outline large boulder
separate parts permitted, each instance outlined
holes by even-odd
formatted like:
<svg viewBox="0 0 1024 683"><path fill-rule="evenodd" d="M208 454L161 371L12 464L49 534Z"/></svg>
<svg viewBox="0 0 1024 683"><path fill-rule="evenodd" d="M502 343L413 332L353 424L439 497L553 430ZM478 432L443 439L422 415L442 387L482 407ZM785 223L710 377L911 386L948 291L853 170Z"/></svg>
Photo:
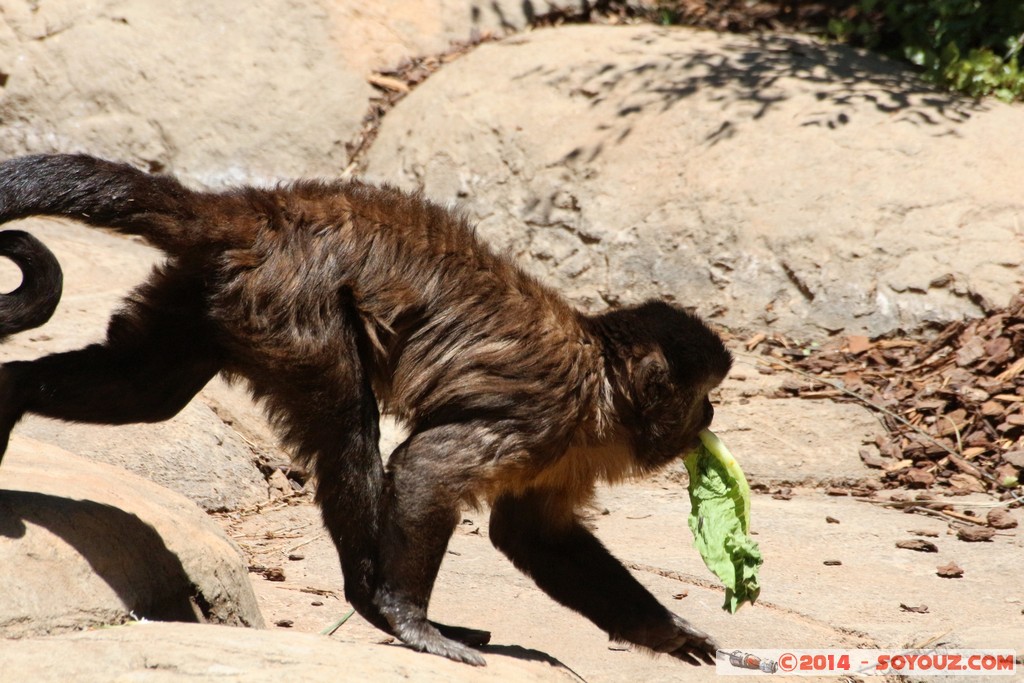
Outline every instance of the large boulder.
<svg viewBox="0 0 1024 683"><path fill-rule="evenodd" d="M331 3L325 1L216 3L199 0L156 2L145 0L103 0L32 3L4 0L0 5L0 155L9 156L28 151L86 151L131 162L153 170L170 169L207 186L312 174L337 175L348 163L347 143L358 134L372 88L346 58L348 47L335 39Z"/></svg>
<svg viewBox="0 0 1024 683"><path fill-rule="evenodd" d="M4 567L0 604L0 635L20 637L127 622L131 618L214 623L258 627L263 624L241 552L215 523L186 498L114 467L82 459L58 448L15 436L0 470L0 567Z"/></svg>
<svg viewBox="0 0 1024 683"><path fill-rule="evenodd" d="M469 41L488 33L499 35L526 27L534 18L562 7L574 10L586 5L580 0L517 2L510 0L389 0L383 3L267 0L227 4L188 0L155 3L150 0L54 0L44 3L0 0L0 157L43 151L86 151L156 170L167 169L204 186L219 186L313 175L336 176L349 164L349 148L358 138L374 90L366 78L372 70L394 66L404 58L446 51L452 41Z"/></svg>
<svg viewBox="0 0 1024 683"><path fill-rule="evenodd" d="M433 75L387 115L368 158L368 177L423 189L431 198L464 206L484 237L515 254L530 268L591 308L654 296L675 299L737 329L771 327L792 333L818 335L840 331L874 334L979 314L986 305L1003 305L1022 284L1024 197L1018 187L1024 160L1007 138L1024 126L1024 109L991 101L976 103L936 92L893 63L842 47L823 46L805 38L736 36L686 29L584 25L542 30L485 45Z"/></svg>
<svg viewBox="0 0 1024 683"><path fill-rule="evenodd" d="M227 424L202 400L194 400L171 420L154 424L100 425L65 422L30 416L15 428L16 433L72 451L91 460L117 466L181 494L208 511L228 511L268 501L267 483L258 466L255 452L233 426Z"/></svg>

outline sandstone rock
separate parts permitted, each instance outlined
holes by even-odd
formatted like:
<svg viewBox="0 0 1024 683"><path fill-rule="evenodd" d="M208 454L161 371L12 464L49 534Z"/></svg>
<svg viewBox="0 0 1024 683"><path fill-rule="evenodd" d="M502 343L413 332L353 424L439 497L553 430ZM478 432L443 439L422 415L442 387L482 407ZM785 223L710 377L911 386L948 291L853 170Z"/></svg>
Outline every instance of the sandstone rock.
<svg viewBox="0 0 1024 683"><path fill-rule="evenodd" d="M332 3L322 0L303 3L272 2L223 4L190 0L168 3L139 0L103 0L32 3L3 0L0 13L0 155L47 151L86 151L132 162L149 169L168 169L207 186L312 174L337 175L348 162L345 144L357 134L372 90L363 75L350 65L344 53L351 48L335 40Z"/></svg>
<svg viewBox="0 0 1024 683"><path fill-rule="evenodd" d="M0 566L4 567L3 589L0 593L0 633L8 637L20 637L122 623L134 617L160 620L197 621L259 627L263 624L240 552L217 525L185 498L119 469L83 459L57 448L15 435L0 471Z"/></svg>
<svg viewBox="0 0 1024 683"><path fill-rule="evenodd" d="M246 181L268 182L301 176L340 174L349 162L347 145L357 137L373 90L365 78L371 70L393 66L406 57L443 52L452 41L467 41L486 33L501 35L524 28L536 17L558 8L579 9L581 0L550 1L396 0L380 3L344 2L247 2L232 6L197 1L156 3L145 0L58 0L41 4L0 0L0 156L47 151L87 151L157 170L165 168L203 185L220 186Z"/></svg>
<svg viewBox="0 0 1024 683"><path fill-rule="evenodd" d="M193 624L148 623L82 633L24 639L0 645L0 668L10 680L72 681L87 683L143 679L157 683L187 680L198 683L230 680L263 683L293 681L333 683L340 680L398 681L411 679L426 683L510 680L529 682L578 680L562 666L526 649L504 656L489 654L487 668L475 668L401 647L347 643L317 635L285 631L254 631Z"/></svg>
<svg viewBox="0 0 1024 683"><path fill-rule="evenodd" d="M1024 161L1006 141L1006 132L1024 126L1023 109L990 101L978 104L934 91L891 62L842 47L822 46L803 38L736 36L684 29L584 26L541 30L483 46L435 74L388 114L368 158L368 177L422 189L434 199L462 204L485 236L590 308L652 296L673 298L735 328L771 327L798 334L842 331L871 335L979 313L985 302L1002 305L1021 287L1024 246L1017 220L1024 207L1015 179L1024 171Z"/></svg>
<svg viewBox="0 0 1024 683"><path fill-rule="evenodd" d="M194 400L171 420L154 424L104 425L70 423L31 416L24 420L15 428L15 432L77 453L91 460L118 466L179 493L209 511L232 510L268 500L267 483L255 463L255 455L235 430L221 422L213 411L199 400Z"/></svg>
<svg viewBox="0 0 1024 683"><path fill-rule="evenodd" d="M337 2L332 10L332 17L341 45L346 46L346 57L359 69L366 71L397 65L403 58L444 52L452 42L469 41L488 33L499 36L517 32L528 27L537 17L559 10L578 12L587 4L581 0L526 0L387 0L378 3L352 2Z"/></svg>

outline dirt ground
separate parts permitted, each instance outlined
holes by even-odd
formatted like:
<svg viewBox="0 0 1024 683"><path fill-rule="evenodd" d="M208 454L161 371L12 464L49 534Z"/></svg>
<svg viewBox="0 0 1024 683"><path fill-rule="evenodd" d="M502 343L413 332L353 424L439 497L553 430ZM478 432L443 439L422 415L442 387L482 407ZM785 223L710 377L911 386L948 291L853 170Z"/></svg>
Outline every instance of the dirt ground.
<svg viewBox="0 0 1024 683"><path fill-rule="evenodd" d="M742 405L736 400L737 418L728 419L729 404L719 408L720 432L746 466L755 489L752 530L764 554L761 600L731 616L721 609L723 592L696 553L685 521L690 506L681 469L659 478L601 490L589 520L604 543L667 605L718 638L723 649L782 648L1017 647L1024 643L1024 597L1020 594L1019 563L1024 541L1018 529L999 531L989 542L969 543L958 539L949 518L902 512L883 503L907 497L907 491L878 491L870 497L843 495L837 485L859 472L862 485L879 478L850 455L815 445L838 437L830 430L870 431L870 422L849 414L837 421L815 416L813 402L757 400ZM515 656L518 647L550 655L590 683L630 680L716 680L714 668L693 669L666 657L651 657L614 643L586 620L551 601L488 543L487 511L467 511L453 538L434 593L430 614L437 620L491 630L492 642L484 651L488 657ZM251 576L268 628L315 633L330 627L348 612L336 555L308 495L299 493L252 510L220 517L249 558ZM391 643L355 614L332 637L343 642ZM997 502L985 495L942 498L953 514L974 513L981 519ZM817 429L805 426L804 435L762 428L760 415L773 414L779 425L810 416ZM934 554L898 548L897 542L926 538L938 548ZM961 578L941 578L936 569L953 562L965 570ZM733 382L724 395L737 398L741 384Z"/></svg>

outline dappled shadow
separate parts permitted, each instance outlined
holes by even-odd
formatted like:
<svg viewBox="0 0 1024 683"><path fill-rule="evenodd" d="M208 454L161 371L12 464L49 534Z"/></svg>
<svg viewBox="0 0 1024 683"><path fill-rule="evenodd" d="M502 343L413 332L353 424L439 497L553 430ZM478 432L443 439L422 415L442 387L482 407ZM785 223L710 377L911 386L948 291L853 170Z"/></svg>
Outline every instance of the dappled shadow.
<svg viewBox="0 0 1024 683"><path fill-rule="evenodd" d="M601 153L601 145L617 144L630 135L636 114L667 111L698 94L704 102L722 104L722 123L703 140L709 146L742 133L748 124L768 116L788 100L802 97L810 104L792 118L791 125L836 130L849 124L867 108L887 115L889 121L927 128L932 136L957 135L957 126L988 107L985 103L937 90L905 67L882 57L841 46L818 44L806 38L774 36L724 38L720 48L709 48L701 33L658 29L637 35L638 51L620 51L621 56L583 66L570 77L575 86L570 95L587 97L590 107L611 109L620 121L602 125L604 142L595 149L574 149L565 161L591 159ZM565 70L555 65L540 75L553 87L564 87L567 81ZM652 45L648 56L635 57L645 52L644 45Z"/></svg>
<svg viewBox="0 0 1024 683"><path fill-rule="evenodd" d="M0 489L0 536L19 539L27 533L26 522L44 528L74 548L88 563L92 569L119 597L127 610L133 611L138 616L155 620L196 622L201 621L196 608L205 608L205 601L199 596L178 556L169 550L161 537L153 527L136 516L112 506L88 500L77 500L36 492Z"/></svg>

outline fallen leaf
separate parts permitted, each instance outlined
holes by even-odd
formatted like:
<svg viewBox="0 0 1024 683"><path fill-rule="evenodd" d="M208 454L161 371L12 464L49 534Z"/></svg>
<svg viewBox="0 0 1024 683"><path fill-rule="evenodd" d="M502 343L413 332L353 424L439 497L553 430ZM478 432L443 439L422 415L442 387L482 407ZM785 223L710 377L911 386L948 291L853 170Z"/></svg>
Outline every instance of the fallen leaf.
<svg viewBox="0 0 1024 683"><path fill-rule="evenodd" d="M869 467L878 468L882 468L891 461L885 458L872 448L861 448L859 451L859 455L863 463Z"/></svg>
<svg viewBox="0 0 1024 683"><path fill-rule="evenodd" d="M928 471L920 468L915 467L910 469L903 475L903 479L906 484L912 488L925 488L935 483L936 479L935 475Z"/></svg>

